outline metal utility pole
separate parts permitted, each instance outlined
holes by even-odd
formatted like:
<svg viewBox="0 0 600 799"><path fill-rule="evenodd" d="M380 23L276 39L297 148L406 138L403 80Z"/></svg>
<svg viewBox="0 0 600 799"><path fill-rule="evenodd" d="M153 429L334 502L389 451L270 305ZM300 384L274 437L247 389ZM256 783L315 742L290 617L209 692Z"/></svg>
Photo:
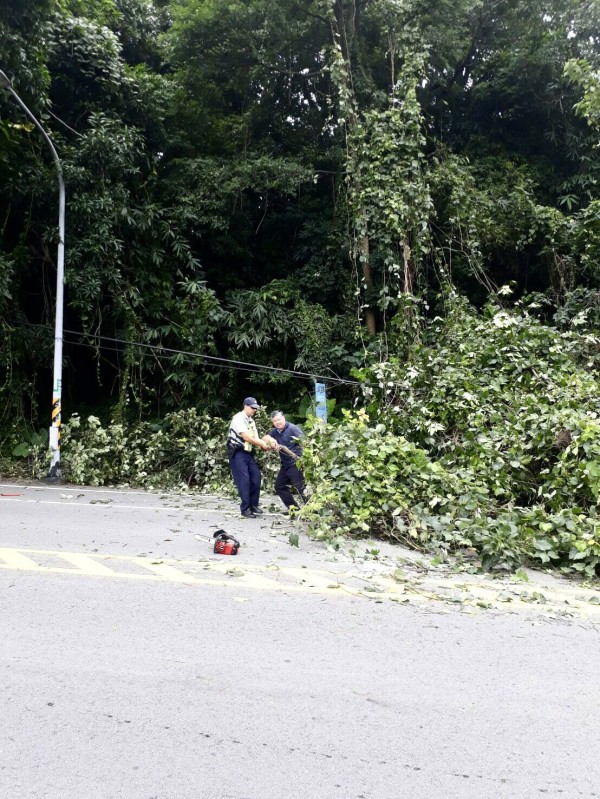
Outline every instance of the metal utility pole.
<svg viewBox="0 0 600 799"><path fill-rule="evenodd" d="M64 297L64 249L65 227L65 189L61 164L56 150L49 136L40 123L15 91L10 80L4 72L0 69L0 87L8 92L35 125L42 135L51 150L57 172L59 188L59 235L57 259L57 277L53 379L51 422L49 433L49 441L51 452L51 464L49 476L55 479L61 478L60 465L60 445L62 382L63 317Z"/></svg>

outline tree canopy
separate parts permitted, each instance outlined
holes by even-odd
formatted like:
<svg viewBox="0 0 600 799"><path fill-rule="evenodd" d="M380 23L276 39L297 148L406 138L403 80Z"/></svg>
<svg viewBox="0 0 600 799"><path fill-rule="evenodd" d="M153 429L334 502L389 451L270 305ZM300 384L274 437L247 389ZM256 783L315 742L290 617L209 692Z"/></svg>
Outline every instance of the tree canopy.
<svg viewBox="0 0 600 799"><path fill-rule="evenodd" d="M343 376L391 342L390 333L414 321L415 310L452 286L479 305L493 288L514 280L517 292L550 291L558 303L577 286L597 286L597 147L598 5L590 1L445 0L175 0L19 1L0 4L1 67L53 137L63 162L68 186L66 326L82 345L89 334L192 352ZM1 98L0 114L3 239L0 270L2 330L7 351L21 363L11 374L11 403L35 412L46 369L48 333L40 328L51 320L55 201L52 169L43 141L7 96ZM127 345L97 346L69 350L67 358L83 379L65 378L71 404L94 401L88 391L95 375L94 399L136 403L144 414L202 398L213 410L222 407L223 388L235 390L250 379L268 391L268 379L215 368L188 355L166 358ZM287 380L284 395L295 402L301 387Z"/></svg>

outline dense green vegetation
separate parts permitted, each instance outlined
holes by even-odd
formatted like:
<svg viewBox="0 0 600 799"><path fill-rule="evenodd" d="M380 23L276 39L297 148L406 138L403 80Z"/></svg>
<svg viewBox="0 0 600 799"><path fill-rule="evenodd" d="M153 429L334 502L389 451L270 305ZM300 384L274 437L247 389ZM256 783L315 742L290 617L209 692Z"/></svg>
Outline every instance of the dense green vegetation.
<svg viewBox="0 0 600 799"><path fill-rule="evenodd" d="M216 486L228 481L221 443L222 422L248 393L302 421L309 410L312 374L328 378L336 409L328 428L311 430L305 469L316 491L309 511L317 535L376 533L426 547L475 547L486 565L513 565L526 558L594 573L600 561L600 524L596 515L600 475L600 159L600 8L595 0L182 0L0 0L0 67L55 141L67 183L66 288L63 407L65 476L81 481ZM0 94L0 379L2 464L25 458L30 469L43 474L51 391L57 200L54 168L44 141L8 95Z"/></svg>

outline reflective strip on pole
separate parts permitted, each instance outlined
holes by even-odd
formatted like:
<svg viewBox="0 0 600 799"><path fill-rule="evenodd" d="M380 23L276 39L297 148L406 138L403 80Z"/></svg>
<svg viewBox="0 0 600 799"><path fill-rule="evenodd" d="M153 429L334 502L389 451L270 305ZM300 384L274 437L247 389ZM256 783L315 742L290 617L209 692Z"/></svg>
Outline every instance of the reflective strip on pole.
<svg viewBox="0 0 600 799"><path fill-rule="evenodd" d="M49 443L52 454L52 466L60 461L60 445L61 423L61 397L53 397L51 425L49 433ZM55 459L54 454L57 453L58 457Z"/></svg>

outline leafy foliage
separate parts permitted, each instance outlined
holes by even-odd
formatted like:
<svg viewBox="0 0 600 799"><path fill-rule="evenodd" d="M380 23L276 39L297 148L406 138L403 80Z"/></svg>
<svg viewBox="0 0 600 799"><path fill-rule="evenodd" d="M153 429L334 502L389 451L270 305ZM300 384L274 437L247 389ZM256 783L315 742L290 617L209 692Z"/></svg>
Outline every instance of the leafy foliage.
<svg viewBox="0 0 600 799"><path fill-rule="evenodd" d="M95 415L82 419L75 414L64 427L64 456L67 469L65 477L76 483L95 485L117 484L150 487L188 488L192 487L206 491L231 491L232 484L224 443L227 438L227 422L191 410L168 413L161 422L143 422L126 426L116 421L104 426ZM276 464L275 459L265 460L262 470L272 477Z"/></svg>
<svg viewBox="0 0 600 799"><path fill-rule="evenodd" d="M476 547L485 566L516 566L523 558L561 565L593 575L600 561L597 537L600 527L597 509L599 490L600 420L598 340L571 330L560 333L531 316L535 309L510 311L491 303L480 316L460 301L451 300L448 318L430 324L426 341L415 349L408 364L390 359L364 374L372 421L365 411L315 436L307 456L307 472L320 488L308 511L318 532L359 534L372 531L419 546Z"/></svg>

